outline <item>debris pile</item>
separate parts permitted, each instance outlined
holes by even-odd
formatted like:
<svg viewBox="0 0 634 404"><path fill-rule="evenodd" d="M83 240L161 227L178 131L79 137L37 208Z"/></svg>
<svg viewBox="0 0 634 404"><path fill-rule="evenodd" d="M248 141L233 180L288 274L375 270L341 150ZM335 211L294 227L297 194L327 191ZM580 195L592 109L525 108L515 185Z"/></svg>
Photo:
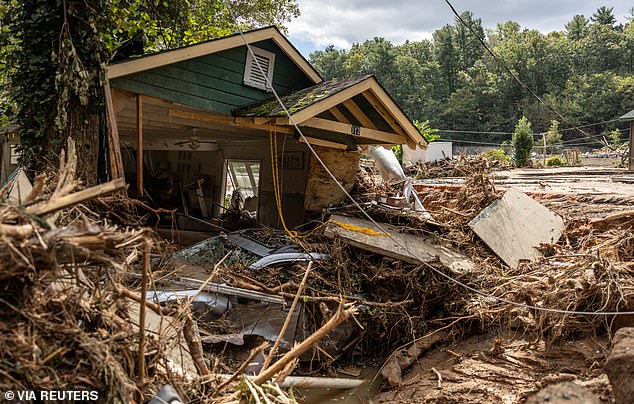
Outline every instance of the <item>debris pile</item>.
<svg viewBox="0 0 634 404"><path fill-rule="evenodd" d="M447 158L429 162L418 162L404 167L405 174L412 177L416 180L428 178L461 177L466 177L471 173L473 168L479 168L485 171L495 171L508 169L512 167L510 161L489 158L485 153L476 155L458 155L453 158Z"/></svg>
<svg viewBox="0 0 634 404"><path fill-rule="evenodd" d="M148 400L167 383L184 399L295 402L294 391L285 387L357 388L364 380L345 378L344 363L383 363L379 371L388 386L401 386L409 369L427 352L444 343L453 342L499 327L529 336L531 347L543 343L550 347L572 339L591 337L616 330L626 318L590 313L633 311L634 212L623 211L600 218L570 217L568 207L577 203L574 197L559 196L555 205L540 202L516 190L499 191L490 177L491 162L481 157L466 157L426 167L423 175L464 175L461 185L433 186L398 175L395 181L384 181L361 170L353 193L365 211L353 204L330 207L312 232L284 234L270 229L246 229L214 237L173 253L149 230L142 227L152 216L169 212L150 209L150 217L141 217L126 209L111 209L113 204L142 206L115 193L126 185L121 180L78 191L74 175L74 150L70 143L68 160L63 159L54 183L38 176L29 195L0 205L0 339L0 388L96 390L101 397L115 397L124 402ZM419 199L404 205L385 203L380 200L408 193ZM503 357L506 347L504 338L496 338L488 357ZM441 389L444 370L431 372Z"/></svg>

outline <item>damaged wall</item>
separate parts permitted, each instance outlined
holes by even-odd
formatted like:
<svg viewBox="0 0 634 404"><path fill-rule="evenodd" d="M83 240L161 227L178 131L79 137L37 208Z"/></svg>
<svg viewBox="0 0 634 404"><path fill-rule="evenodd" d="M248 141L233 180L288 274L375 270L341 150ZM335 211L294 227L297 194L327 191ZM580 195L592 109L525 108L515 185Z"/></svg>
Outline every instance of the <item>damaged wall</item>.
<svg viewBox="0 0 634 404"><path fill-rule="evenodd" d="M260 162L260 169L258 215L258 222L267 225L280 227L273 189L273 177L271 163L269 139L258 139L258 140L229 143L220 143L220 151L193 151L188 149L167 151L144 151L144 162L149 173L155 176L160 172L161 162L169 162L169 170L174 176L175 182L187 185L194 182L196 178L204 177L207 181L203 187L205 197L215 202L211 211L213 216L218 216L223 212L219 205L223 205L226 176L224 160L251 160ZM284 144L283 136L278 136L279 175L281 180L282 208L286 224L293 227L304 222L304 197L308 169L309 149L289 136ZM199 207L194 185L184 192L192 213L198 215ZM133 155L124 154L125 171L131 182L135 176L136 169ZM174 202L180 204L180 194L174 197Z"/></svg>
<svg viewBox="0 0 634 404"><path fill-rule="evenodd" d="M339 187L332 179L318 161L311 155L309 160L308 177L304 207L305 210L311 212L319 211L332 204L340 202L345 199L345 195ZM347 152L339 150L314 146L315 150L324 163L332 173L341 183L348 192L352 191L355 181L357 168L359 164L360 156L359 152Z"/></svg>

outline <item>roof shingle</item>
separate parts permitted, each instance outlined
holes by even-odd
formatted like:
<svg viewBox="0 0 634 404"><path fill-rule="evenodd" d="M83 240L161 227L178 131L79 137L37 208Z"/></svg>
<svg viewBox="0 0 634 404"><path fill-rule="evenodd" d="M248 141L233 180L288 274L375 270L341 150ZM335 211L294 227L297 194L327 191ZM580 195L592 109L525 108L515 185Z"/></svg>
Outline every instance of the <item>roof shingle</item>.
<svg viewBox="0 0 634 404"><path fill-rule="evenodd" d="M371 77L371 75L361 76L363 77L330 80L292 93L280 98L291 115L304 109L326 98L355 85ZM243 107L239 108L233 111L234 116L249 117L270 117L285 116L285 112L275 97L274 97Z"/></svg>

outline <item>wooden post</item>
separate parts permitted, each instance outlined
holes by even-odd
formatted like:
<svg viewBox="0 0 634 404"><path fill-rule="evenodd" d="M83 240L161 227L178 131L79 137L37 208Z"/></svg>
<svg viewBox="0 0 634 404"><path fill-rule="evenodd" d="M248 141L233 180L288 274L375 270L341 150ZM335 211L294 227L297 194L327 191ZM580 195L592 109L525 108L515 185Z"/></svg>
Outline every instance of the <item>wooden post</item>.
<svg viewBox="0 0 634 404"><path fill-rule="evenodd" d="M117 117L112 90L107 83L104 87L104 92L106 104L106 112L108 131L108 141L110 170L111 174L111 179L124 178L124 172L121 154L119 136L117 122Z"/></svg>
<svg viewBox="0 0 634 404"><path fill-rule="evenodd" d="M628 167L629 171L634 171L634 146L633 148L634 142L634 120L630 121L630 130L629 137L630 141L629 152L629 162Z"/></svg>
<svg viewBox="0 0 634 404"><path fill-rule="evenodd" d="M546 166L546 145L547 147L546 139L546 135L547 134L543 133L543 163L544 169Z"/></svg>
<svg viewBox="0 0 634 404"><path fill-rule="evenodd" d="M143 114L142 107L142 95L137 94L136 98L137 126L137 187L139 194L141 197L144 195L143 186L143 138L142 115Z"/></svg>

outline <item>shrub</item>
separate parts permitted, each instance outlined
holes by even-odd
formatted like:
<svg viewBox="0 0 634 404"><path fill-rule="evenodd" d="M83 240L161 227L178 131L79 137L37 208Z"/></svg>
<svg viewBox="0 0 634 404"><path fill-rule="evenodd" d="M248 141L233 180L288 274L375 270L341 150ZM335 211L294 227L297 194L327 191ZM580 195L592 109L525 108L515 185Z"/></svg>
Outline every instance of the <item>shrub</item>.
<svg viewBox="0 0 634 404"><path fill-rule="evenodd" d="M515 129L512 140L512 144L514 151L514 157L515 165L518 167L526 166L529 161L531 151L534 145L531 130L531 123L523 116L518 122Z"/></svg>
<svg viewBox="0 0 634 404"><path fill-rule="evenodd" d="M511 158L504 149L500 148L501 149L490 149L485 152L484 151L484 156L488 159L494 161L499 161L503 163L507 163L510 164L511 162Z"/></svg>
<svg viewBox="0 0 634 404"><path fill-rule="evenodd" d="M546 160L546 166L551 167L556 167L564 165L563 161L562 160L559 156L552 156Z"/></svg>

